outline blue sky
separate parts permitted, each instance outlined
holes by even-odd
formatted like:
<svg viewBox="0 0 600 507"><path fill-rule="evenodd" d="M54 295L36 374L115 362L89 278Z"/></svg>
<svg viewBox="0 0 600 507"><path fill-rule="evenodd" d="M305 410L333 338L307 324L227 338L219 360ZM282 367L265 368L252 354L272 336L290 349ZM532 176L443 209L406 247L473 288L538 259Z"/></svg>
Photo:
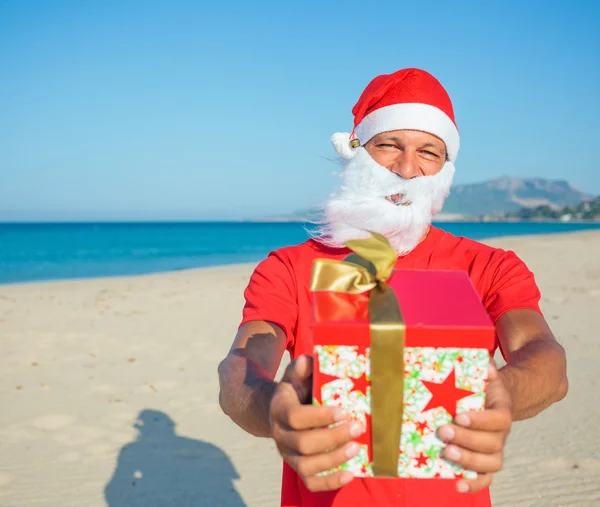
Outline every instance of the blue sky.
<svg viewBox="0 0 600 507"><path fill-rule="evenodd" d="M221 2L129 0L60 1L0 0L0 220L191 219L248 218L285 213L321 203L335 184L331 133L352 129L351 109L366 84L376 75L408 67L424 68L439 78L452 96L461 137L461 150L457 162L457 183L480 181L504 175L564 179L589 192L600 195L600 93L600 7L594 1L414 2Z"/></svg>

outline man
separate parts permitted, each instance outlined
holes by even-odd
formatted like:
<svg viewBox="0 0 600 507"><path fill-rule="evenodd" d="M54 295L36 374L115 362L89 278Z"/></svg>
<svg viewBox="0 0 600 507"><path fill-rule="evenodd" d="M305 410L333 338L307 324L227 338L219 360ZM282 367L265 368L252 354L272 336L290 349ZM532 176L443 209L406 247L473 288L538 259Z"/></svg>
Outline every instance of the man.
<svg viewBox="0 0 600 507"><path fill-rule="evenodd" d="M406 69L376 78L366 88L353 110L354 128L351 134L337 134L331 139L339 154L346 159L341 188L325 205L325 218L312 239L300 245L278 249L258 265L246 290L242 322L230 352L219 367L221 408L234 422L253 435L274 439L284 461L281 505L285 507L364 506L491 506L489 492L492 474L502 469L503 449L512 421L532 417L567 394L566 355L553 336L539 308L540 295L532 273L513 252L500 250L463 238L456 237L430 225L433 214L439 212L450 188L459 146L459 136L450 99L445 89L433 76L419 69ZM322 258L343 259L350 251L343 246L347 240L368 237L368 230L384 234L399 254L397 269L447 269L467 271L497 329L497 344L508 364L498 371L492 364L485 411L458 415L453 422L440 428L437 435L446 443L444 458L479 473L477 479L453 481L438 479L446 488L441 498L422 480L412 481L353 478L345 471L326 476L318 474L342 463L358 451L352 440L366 430L331 407L310 406L311 363L310 306L309 286L313 259ZM284 350L289 350L292 360L279 384L273 381Z"/></svg>

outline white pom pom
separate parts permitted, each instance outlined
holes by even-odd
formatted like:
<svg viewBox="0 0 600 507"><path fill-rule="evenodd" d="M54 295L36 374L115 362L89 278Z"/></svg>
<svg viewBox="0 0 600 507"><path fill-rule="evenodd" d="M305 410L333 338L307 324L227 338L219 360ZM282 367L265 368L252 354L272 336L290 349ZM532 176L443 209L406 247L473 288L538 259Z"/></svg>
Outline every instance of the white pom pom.
<svg viewBox="0 0 600 507"><path fill-rule="evenodd" d="M350 133L336 133L331 136L331 141L335 149L340 156L348 160L354 157L356 153L356 149L350 146Z"/></svg>

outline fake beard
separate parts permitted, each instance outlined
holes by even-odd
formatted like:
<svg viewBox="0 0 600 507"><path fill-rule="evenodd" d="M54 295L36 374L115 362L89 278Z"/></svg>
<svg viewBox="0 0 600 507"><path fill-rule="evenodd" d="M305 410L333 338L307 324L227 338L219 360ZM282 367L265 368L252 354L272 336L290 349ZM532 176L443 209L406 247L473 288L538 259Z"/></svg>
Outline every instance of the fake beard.
<svg viewBox="0 0 600 507"><path fill-rule="evenodd" d="M454 165L448 161L437 175L429 176L422 176L407 180L378 164L362 146L353 158L346 162L342 175L343 181L341 187L326 203L324 209L324 220L319 224L315 235L317 240L326 245L341 248L345 242L352 239L362 239L370 236L369 230L384 235L400 255L405 255L414 249L420 241L430 225L434 215L441 211L444 202L449 193L454 174ZM395 204L387 199L399 193L403 204Z"/></svg>

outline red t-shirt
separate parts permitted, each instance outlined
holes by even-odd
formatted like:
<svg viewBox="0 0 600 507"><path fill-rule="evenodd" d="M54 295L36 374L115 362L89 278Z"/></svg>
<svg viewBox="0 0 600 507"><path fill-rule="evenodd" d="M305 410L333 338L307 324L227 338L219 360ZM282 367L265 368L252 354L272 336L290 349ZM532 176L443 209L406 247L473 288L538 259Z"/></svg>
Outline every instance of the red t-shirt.
<svg viewBox="0 0 600 507"><path fill-rule="evenodd" d="M491 247L469 239L455 236L435 227L431 227L429 235L407 255L399 258L395 267L400 269L466 270L494 323L504 312L515 309L532 309L539 312L540 293L530 269L512 252ZM343 259L351 252L347 249L335 249L326 247L312 239L299 245L282 248L273 252L257 266L244 293L246 302L243 311L242 323L257 320L270 321L283 329L287 338L286 348L293 359L303 354L311 354L311 303L309 287L313 262L316 258ZM402 507L406 506L457 507L490 507L489 489L473 494L456 494L454 481L436 479L445 490L441 499L438 487L434 499L425 479L406 480L357 478L336 492L312 493L306 489L303 482L290 466L284 463L283 468L281 507Z"/></svg>

